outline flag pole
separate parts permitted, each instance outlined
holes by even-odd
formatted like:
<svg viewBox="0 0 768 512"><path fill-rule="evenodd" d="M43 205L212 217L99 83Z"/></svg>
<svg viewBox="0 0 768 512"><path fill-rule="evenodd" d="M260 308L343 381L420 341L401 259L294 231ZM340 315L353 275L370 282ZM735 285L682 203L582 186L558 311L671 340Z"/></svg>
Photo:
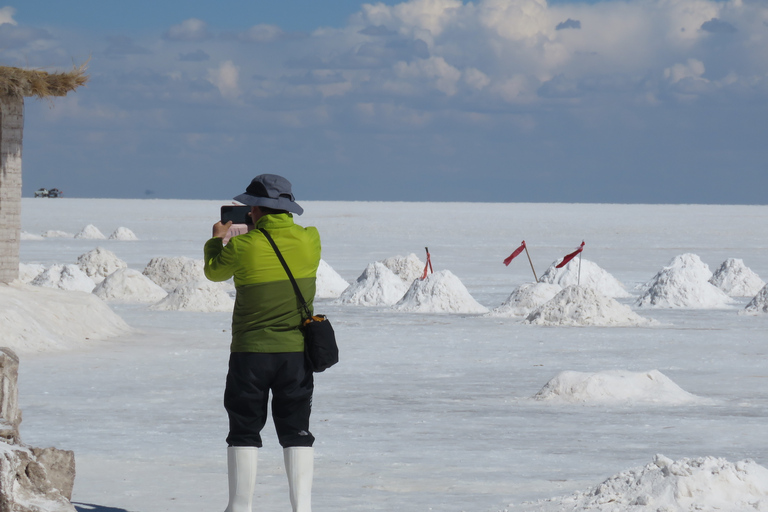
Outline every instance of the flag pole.
<svg viewBox="0 0 768 512"><path fill-rule="evenodd" d="M582 259L582 252L580 252L579 255L579 263L578 276L577 285L580 286L581 265Z"/></svg>
<svg viewBox="0 0 768 512"><path fill-rule="evenodd" d="M525 245L525 251L529 261L536 283L540 282L539 281L534 268L532 261L527 248L527 245Z"/></svg>

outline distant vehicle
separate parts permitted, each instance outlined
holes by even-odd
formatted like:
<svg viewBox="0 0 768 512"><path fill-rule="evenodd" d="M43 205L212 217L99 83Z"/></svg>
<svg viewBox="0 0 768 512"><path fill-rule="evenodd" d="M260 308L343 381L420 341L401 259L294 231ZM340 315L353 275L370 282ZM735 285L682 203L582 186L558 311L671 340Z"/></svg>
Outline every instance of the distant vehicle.
<svg viewBox="0 0 768 512"><path fill-rule="evenodd" d="M34 197L55 198L59 197L63 197L63 192L56 188L49 189L41 188L35 191Z"/></svg>

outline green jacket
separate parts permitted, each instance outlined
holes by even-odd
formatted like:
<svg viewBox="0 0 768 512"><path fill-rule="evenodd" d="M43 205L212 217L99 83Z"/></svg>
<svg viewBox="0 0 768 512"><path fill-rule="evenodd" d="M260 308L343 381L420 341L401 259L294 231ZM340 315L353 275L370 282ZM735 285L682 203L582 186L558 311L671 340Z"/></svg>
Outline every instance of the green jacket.
<svg viewBox="0 0 768 512"><path fill-rule="evenodd" d="M299 328L302 318L299 302L288 276L267 239L258 229L252 229L249 233L233 237L225 247L221 238L213 238L207 241L204 248L206 277L212 281L223 281L233 277L237 292L232 321L231 352L258 352L263 353L304 352L303 336ZM261 217L255 227L266 229L275 241L295 278L311 311L316 288L316 275L321 253L321 244L317 229L313 227L305 228L294 223L292 214L272 214Z"/></svg>

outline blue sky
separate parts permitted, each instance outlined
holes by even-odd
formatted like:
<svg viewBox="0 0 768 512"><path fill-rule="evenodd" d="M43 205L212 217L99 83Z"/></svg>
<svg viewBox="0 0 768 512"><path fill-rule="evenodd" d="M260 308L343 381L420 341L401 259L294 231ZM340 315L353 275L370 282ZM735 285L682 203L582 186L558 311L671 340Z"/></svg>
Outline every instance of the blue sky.
<svg viewBox="0 0 768 512"><path fill-rule="evenodd" d="M198 1L130 2L28 0L0 5L0 64L56 71L89 60L89 86L51 102L27 99L23 166L24 196L41 187L58 187L71 197L229 198L239 192L254 175L266 172L284 174L302 199L373 200L695 203L764 204L768 177L768 5L763 1L660 0L583 2L532 0L420 0L378 2L286 0L282 2Z"/></svg>

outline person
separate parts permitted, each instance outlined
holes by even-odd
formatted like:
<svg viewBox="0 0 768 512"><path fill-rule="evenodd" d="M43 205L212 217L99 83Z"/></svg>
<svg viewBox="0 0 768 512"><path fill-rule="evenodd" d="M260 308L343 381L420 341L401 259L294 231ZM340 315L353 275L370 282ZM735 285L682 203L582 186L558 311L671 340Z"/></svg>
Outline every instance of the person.
<svg viewBox="0 0 768 512"><path fill-rule="evenodd" d="M263 174L255 177L245 191L233 199L251 207L250 215L255 227L247 233L232 237L225 246L223 241L232 222L214 224L212 238L205 243L205 275L211 281L222 281L234 277L236 296L232 320L232 337L224 403L229 419L228 450L229 503L226 512L251 512L257 466L258 449L262 447L261 431L267 420L267 404L270 390L272 394L272 415L279 442L283 449L291 503L294 512L310 512L315 438L309 429L313 387L313 373L305 364L304 341L300 326L302 317L297 296L285 270L265 236L258 228L264 228L271 236L282 254L311 310L321 252L320 238L316 228L294 224L293 214L302 215L303 209L296 203L288 179L274 174Z"/></svg>

